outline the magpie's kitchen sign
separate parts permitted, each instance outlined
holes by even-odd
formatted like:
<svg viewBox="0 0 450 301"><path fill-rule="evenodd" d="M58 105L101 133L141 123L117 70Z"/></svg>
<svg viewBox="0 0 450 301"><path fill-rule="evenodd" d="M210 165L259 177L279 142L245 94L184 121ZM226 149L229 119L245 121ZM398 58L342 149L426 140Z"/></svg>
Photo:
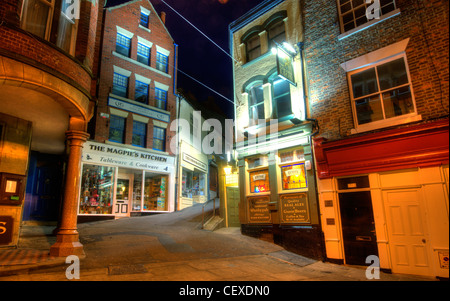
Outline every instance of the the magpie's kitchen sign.
<svg viewBox="0 0 450 301"><path fill-rule="evenodd" d="M163 172L172 172L174 169L174 157L159 154L140 151L116 146L89 141L84 144L83 148L82 161L86 163L104 165L110 165L154 171Z"/></svg>

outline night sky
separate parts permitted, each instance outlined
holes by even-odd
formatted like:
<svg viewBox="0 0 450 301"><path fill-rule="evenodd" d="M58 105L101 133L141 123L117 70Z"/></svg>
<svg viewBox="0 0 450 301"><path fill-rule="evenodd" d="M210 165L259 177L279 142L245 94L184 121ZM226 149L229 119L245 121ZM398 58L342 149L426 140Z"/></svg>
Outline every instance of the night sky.
<svg viewBox="0 0 450 301"><path fill-rule="evenodd" d="M181 18L167 6L159 0L150 0L158 14L162 11L166 12L166 25L175 42L179 45L178 50L178 57L179 69L233 101L232 74L232 59ZM176 10L222 48L229 53L229 35L227 26L264 0L163 0L169 5ZM216 104L226 113L229 118L233 118L234 113L233 104L179 72L178 77L178 88L182 88L186 93L191 92L199 102L215 100Z"/></svg>

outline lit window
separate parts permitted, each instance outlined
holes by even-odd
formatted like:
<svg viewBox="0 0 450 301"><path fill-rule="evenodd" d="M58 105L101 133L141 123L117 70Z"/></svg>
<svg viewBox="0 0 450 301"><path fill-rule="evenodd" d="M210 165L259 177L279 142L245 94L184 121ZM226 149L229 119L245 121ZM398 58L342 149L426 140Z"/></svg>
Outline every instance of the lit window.
<svg viewBox="0 0 450 301"><path fill-rule="evenodd" d="M134 120L133 125L132 145L140 147L145 147L146 143L147 125L147 124L141 122L135 121Z"/></svg>
<svg viewBox="0 0 450 301"><path fill-rule="evenodd" d="M250 123L255 124L257 123L259 119L265 119L264 103L264 99L263 86L261 85L257 85L248 90L248 102Z"/></svg>
<svg viewBox="0 0 450 301"><path fill-rule="evenodd" d="M114 142L123 143L124 143L125 125L125 118L113 115L112 114L110 118L109 133L109 140Z"/></svg>
<svg viewBox="0 0 450 301"><path fill-rule="evenodd" d="M155 88L155 96L156 102L155 106L158 108L165 110L166 110L167 106L167 91L157 88Z"/></svg>
<svg viewBox="0 0 450 301"><path fill-rule="evenodd" d="M112 93L118 96L127 97L128 91L128 77L117 73L114 73L112 92Z"/></svg>
<svg viewBox="0 0 450 301"><path fill-rule="evenodd" d="M369 21L366 16L366 11L373 3L371 0L368 4L366 0L338 0L338 7L342 32L346 32L364 24ZM380 16L388 13L396 9L396 5L394 0L380 0Z"/></svg>
<svg viewBox="0 0 450 301"><path fill-rule="evenodd" d="M283 189L286 190L303 188L307 188L307 182L304 162L300 164L296 164L284 166L281 167L282 185Z"/></svg>
<svg viewBox="0 0 450 301"><path fill-rule="evenodd" d="M260 37L258 33L257 33L247 40L246 45L246 56L247 62L249 62L261 56L261 46Z"/></svg>
<svg viewBox="0 0 450 301"><path fill-rule="evenodd" d="M350 91L352 101L352 105L356 119L357 126L385 120L391 120L396 117L416 113L415 105L412 92L411 84L404 56L397 57L388 61L384 61L368 67L349 72Z"/></svg>
<svg viewBox="0 0 450 301"><path fill-rule="evenodd" d="M165 140L166 136L165 129L157 127L154 127L153 132L153 149L156 150L165 151Z"/></svg>
<svg viewBox="0 0 450 301"><path fill-rule="evenodd" d="M282 118L288 116L292 114L291 103L290 85L288 81L278 76L271 79L272 89L272 96L273 114L274 118Z"/></svg>
<svg viewBox="0 0 450 301"><path fill-rule="evenodd" d="M263 169L265 170L261 170L249 172L250 180L250 193L259 193L268 192L270 191L269 178L269 174L268 169Z"/></svg>
<svg viewBox="0 0 450 301"><path fill-rule="evenodd" d="M48 39L50 35L52 13L54 5L54 0L49 1L45 0L24 0L23 8L22 23L22 27L26 30L44 39Z"/></svg>
<svg viewBox="0 0 450 301"><path fill-rule="evenodd" d="M156 61L156 69L157 69L163 72L168 73L168 56L165 55L159 52L157 52Z"/></svg>
<svg viewBox="0 0 450 301"><path fill-rule="evenodd" d="M116 52L121 54L127 57L130 57L131 40L132 39L128 37L119 33L117 33L116 44Z"/></svg>
<svg viewBox="0 0 450 301"><path fill-rule="evenodd" d="M136 81L135 90L135 100L141 103L147 104L148 102L149 85L145 83L138 81Z"/></svg>
<svg viewBox="0 0 450 301"><path fill-rule="evenodd" d="M137 48L137 61L139 61L139 62L149 66L150 64L150 60L151 48L144 45L145 44L138 43Z"/></svg>

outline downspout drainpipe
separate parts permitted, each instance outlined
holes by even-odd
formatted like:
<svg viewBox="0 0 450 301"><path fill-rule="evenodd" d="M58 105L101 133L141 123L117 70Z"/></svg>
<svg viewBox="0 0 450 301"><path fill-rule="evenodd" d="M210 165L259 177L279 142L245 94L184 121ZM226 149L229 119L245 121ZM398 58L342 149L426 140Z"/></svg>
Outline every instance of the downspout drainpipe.
<svg viewBox="0 0 450 301"><path fill-rule="evenodd" d="M180 150L180 138L178 134L179 128L178 119L180 118L181 96L182 95L177 94L177 68L178 62L177 58L178 44L174 43L174 61L173 84L173 93L177 100L177 109L176 118L177 122L176 126L176 131L177 135L176 136L178 140L177 143L177 152L179 152L175 155L177 156L176 165L175 188L174 212L175 210L176 212L178 208L179 190L180 190L179 183L179 166L180 166L179 162L180 158L179 154Z"/></svg>

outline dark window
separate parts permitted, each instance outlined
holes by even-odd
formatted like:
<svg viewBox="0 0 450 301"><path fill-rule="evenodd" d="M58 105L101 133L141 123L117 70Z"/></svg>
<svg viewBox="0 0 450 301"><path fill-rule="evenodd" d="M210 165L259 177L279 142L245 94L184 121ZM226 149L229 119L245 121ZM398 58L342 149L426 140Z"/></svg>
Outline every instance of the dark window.
<svg viewBox="0 0 450 301"><path fill-rule="evenodd" d="M156 150L165 151L165 142L166 134L165 129L157 127L154 127L153 132L153 149Z"/></svg>
<svg viewBox="0 0 450 301"><path fill-rule="evenodd" d="M149 15L144 13L145 12L141 12L140 17L140 25L146 28L148 28L149 22Z"/></svg>
<svg viewBox="0 0 450 301"><path fill-rule="evenodd" d="M246 50L247 58L247 62L249 62L261 56L261 47L260 38L259 34L255 34L254 36L249 39L248 40L246 43Z"/></svg>
<svg viewBox="0 0 450 301"><path fill-rule="evenodd" d="M168 73L168 56L165 55L161 53L157 52L156 61L156 69L157 69L163 72Z"/></svg>
<svg viewBox="0 0 450 301"><path fill-rule="evenodd" d="M127 97L128 91L128 77L117 73L114 73L113 84L112 93L119 96L126 97Z"/></svg>
<svg viewBox="0 0 450 301"><path fill-rule="evenodd" d="M130 57L131 39L119 33L117 33L116 46L116 52L121 54L127 57Z"/></svg>
<svg viewBox="0 0 450 301"><path fill-rule="evenodd" d="M268 29L269 49L270 49L276 46L275 42L279 44L282 44L286 39L285 28L285 24L283 20L280 20L280 21L274 24Z"/></svg>
<svg viewBox="0 0 450 301"><path fill-rule="evenodd" d="M132 145L140 147L145 147L146 141L146 136L147 132L146 127L147 129L147 124L141 122L135 121L134 120L133 125Z"/></svg>
<svg viewBox="0 0 450 301"><path fill-rule="evenodd" d="M137 50L137 61L144 64L149 66L150 64L150 60L151 48L144 45L140 43L138 43Z"/></svg>
<svg viewBox="0 0 450 301"><path fill-rule="evenodd" d="M167 106L167 91L162 90L158 88L155 88L155 94L156 102L155 106L158 108L165 110L166 110Z"/></svg>
<svg viewBox="0 0 450 301"><path fill-rule="evenodd" d="M113 115L112 114L110 119L109 134L109 140L112 141L120 143L124 143L125 123L125 118Z"/></svg>
<svg viewBox="0 0 450 301"><path fill-rule="evenodd" d="M148 103L148 99L149 85L145 83L138 81L136 81L135 90L135 100L141 103L147 104Z"/></svg>

